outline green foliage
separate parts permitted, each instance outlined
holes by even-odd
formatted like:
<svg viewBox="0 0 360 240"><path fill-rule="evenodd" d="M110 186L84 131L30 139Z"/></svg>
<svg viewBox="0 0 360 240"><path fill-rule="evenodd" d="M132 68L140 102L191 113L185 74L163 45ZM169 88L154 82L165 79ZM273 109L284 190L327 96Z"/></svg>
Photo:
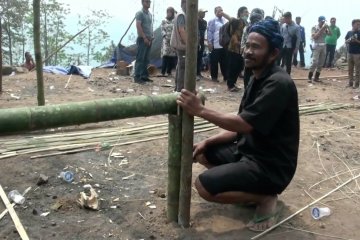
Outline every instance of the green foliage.
<svg viewBox="0 0 360 240"><path fill-rule="evenodd" d="M111 41L110 45L106 47L103 47L100 51L96 51L93 56L93 60L94 60L100 63L104 63L110 59L113 55L113 53L116 48L115 42Z"/></svg>
<svg viewBox="0 0 360 240"><path fill-rule="evenodd" d="M2 47L4 51L4 63L12 65L15 58L19 61L23 59L23 50L25 46L27 38L26 37L25 30L27 25L26 20L30 10L30 6L28 0L0 0L0 7L2 10L1 14L3 26L3 45Z"/></svg>
<svg viewBox="0 0 360 240"><path fill-rule="evenodd" d="M100 45L109 40L109 36L107 32L106 32L101 28L110 18L109 14L103 10L91 10L89 14L84 17L79 16L79 20L78 24L83 28L84 27L90 26L86 31L77 38L77 42L86 49L86 57L85 61L88 66L90 63L90 58L97 59L102 58L99 55L98 49L95 48Z"/></svg>

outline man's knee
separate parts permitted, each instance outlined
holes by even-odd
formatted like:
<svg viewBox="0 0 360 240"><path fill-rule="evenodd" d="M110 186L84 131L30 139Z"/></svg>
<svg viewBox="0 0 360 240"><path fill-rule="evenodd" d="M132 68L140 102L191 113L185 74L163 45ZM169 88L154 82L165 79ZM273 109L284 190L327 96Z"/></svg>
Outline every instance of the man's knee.
<svg viewBox="0 0 360 240"><path fill-rule="evenodd" d="M213 201L213 195L210 194L205 188L202 184L198 176L195 181L195 186L197 190L199 195L204 199L208 201Z"/></svg>

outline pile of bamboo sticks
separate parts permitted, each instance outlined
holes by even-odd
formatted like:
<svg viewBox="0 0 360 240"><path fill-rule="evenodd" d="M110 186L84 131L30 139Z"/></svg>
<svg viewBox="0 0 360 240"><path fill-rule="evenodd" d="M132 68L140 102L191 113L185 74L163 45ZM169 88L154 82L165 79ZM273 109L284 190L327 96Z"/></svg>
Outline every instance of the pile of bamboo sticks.
<svg viewBox="0 0 360 240"><path fill-rule="evenodd" d="M47 152L51 153L40 155L35 155L30 158L44 157L65 154L87 151L98 149L103 149L107 147L120 146L166 138L168 135L168 122L160 122L154 124L137 127L129 127L123 128L115 127L92 130L88 130L74 131L66 133L52 133L32 135L20 139L19 137L11 139L5 138L0 138L0 159L3 159L16 156L28 154L37 154ZM360 106L352 103L344 104L340 103L336 104L332 103L322 103L318 104L308 104L299 106L300 111L300 115L309 115L326 113L330 111L345 109L357 108ZM195 133L208 131L218 128L214 125L196 117L194 129Z"/></svg>

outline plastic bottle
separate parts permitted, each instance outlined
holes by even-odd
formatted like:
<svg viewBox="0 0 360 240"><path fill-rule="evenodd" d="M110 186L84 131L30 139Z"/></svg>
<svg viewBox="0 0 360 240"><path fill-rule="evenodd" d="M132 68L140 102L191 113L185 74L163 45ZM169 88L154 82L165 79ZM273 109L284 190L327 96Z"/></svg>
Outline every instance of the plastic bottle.
<svg viewBox="0 0 360 240"><path fill-rule="evenodd" d="M60 177L65 181L69 183L70 183L74 180L74 176L73 172L69 171L65 171L60 173Z"/></svg>
<svg viewBox="0 0 360 240"><path fill-rule="evenodd" d="M23 204L25 201L25 197L22 196L18 191L19 190L13 190L8 193L8 198L12 200L14 203L19 204Z"/></svg>

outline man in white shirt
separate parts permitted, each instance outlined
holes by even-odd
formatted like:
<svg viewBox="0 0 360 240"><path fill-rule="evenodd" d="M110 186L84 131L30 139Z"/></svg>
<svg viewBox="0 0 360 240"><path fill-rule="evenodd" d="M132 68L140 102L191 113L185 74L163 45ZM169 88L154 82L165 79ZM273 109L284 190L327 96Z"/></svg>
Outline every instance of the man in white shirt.
<svg viewBox="0 0 360 240"><path fill-rule="evenodd" d="M227 21L223 16L223 8L219 6L215 8L215 13L216 17L208 22L208 30L207 34L208 40L208 47L210 51L210 63L211 77L213 81L218 81L218 64L220 64L220 68L223 75L225 81L227 80L226 71L226 51L219 43L219 30Z"/></svg>

